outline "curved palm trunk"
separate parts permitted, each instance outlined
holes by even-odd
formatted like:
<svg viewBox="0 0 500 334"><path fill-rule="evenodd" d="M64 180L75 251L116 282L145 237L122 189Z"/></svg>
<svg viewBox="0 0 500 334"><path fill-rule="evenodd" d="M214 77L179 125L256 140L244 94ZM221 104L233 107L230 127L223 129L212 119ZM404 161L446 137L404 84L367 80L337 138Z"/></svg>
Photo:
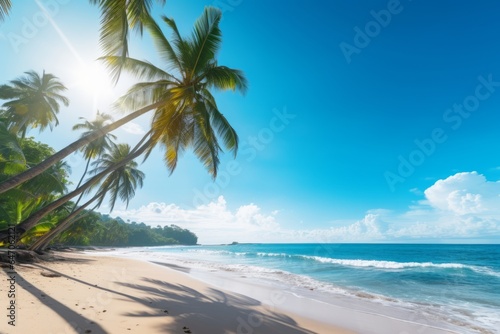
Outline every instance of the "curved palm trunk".
<svg viewBox="0 0 500 334"><path fill-rule="evenodd" d="M82 176L79 181L76 187L77 190L81 185L87 173L89 165L90 165L91 158L88 158L87 161L85 169ZM72 212L76 209L79 203L82 198L83 194L80 194L79 198L78 199L74 205L71 211Z"/></svg>
<svg viewBox="0 0 500 334"><path fill-rule="evenodd" d="M96 175L79 188L51 203L30 216L18 225L16 227L16 236L21 235L33 227L44 217L49 213L67 202L74 197L82 193L96 183L106 175L115 170L123 166L143 153L149 148L152 141L150 138L146 143L139 148L134 149L127 157L115 165L111 166L102 172ZM0 231L0 241L6 239L9 235L8 230Z"/></svg>
<svg viewBox="0 0 500 334"><path fill-rule="evenodd" d="M140 109L128 115L117 121L87 135L67 146L37 165L1 183L0 184L0 194L3 193L40 174L62 159L73 153L82 147L112 131L132 120L144 114L149 111L158 107L166 102L161 101Z"/></svg>
<svg viewBox="0 0 500 334"><path fill-rule="evenodd" d="M49 245L51 241L68 228L74 223L80 219L73 219L99 197L102 193L98 193L91 199L77 209L72 212L62 221L54 228L44 235L37 240L34 244L29 247L29 250L36 251L41 251L45 249Z"/></svg>

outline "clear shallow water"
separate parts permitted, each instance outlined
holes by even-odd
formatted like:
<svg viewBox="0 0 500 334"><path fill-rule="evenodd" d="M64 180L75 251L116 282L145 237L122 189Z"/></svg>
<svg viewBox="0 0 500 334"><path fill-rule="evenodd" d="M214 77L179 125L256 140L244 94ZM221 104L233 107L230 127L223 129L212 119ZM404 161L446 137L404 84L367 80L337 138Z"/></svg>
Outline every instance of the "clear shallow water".
<svg viewBox="0 0 500 334"><path fill-rule="evenodd" d="M291 289L321 291L324 298L324 293L351 295L357 297L419 310L435 319L463 326L464 333L500 333L500 245L435 245L395 244L241 244L222 246L159 247L130 249L126 252L141 252L141 257L154 259L163 258L175 258L180 262L194 263L211 269L233 272L249 277L270 280L287 284Z"/></svg>

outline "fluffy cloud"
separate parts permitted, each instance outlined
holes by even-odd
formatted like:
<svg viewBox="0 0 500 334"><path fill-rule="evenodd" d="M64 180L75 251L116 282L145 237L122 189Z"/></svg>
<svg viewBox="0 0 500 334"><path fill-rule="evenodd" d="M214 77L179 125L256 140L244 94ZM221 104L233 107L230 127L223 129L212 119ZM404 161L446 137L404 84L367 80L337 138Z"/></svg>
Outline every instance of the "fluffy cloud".
<svg viewBox="0 0 500 334"><path fill-rule="evenodd" d="M500 232L500 182L488 181L485 176L474 172L462 172L437 181L424 191L425 199L402 215L391 218L399 220L398 228L387 231L386 235L398 238L483 238L487 239L497 236Z"/></svg>
<svg viewBox="0 0 500 334"><path fill-rule="evenodd" d="M485 215L483 214L499 213L500 205L500 182L495 182L487 181L485 177L475 172L458 173L443 180L439 180L424 192L429 204L435 208L459 215L476 214Z"/></svg>
<svg viewBox="0 0 500 334"><path fill-rule="evenodd" d="M256 204L243 205L233 211L229 209L225 199L221 196L215 201L189 209L184 209L174 204L158 203L151 203L136 210L116 211L115 214L123 218L154 225L163 225L177 224L194 232L198 235L200 243L228 243L232 241L251 242L348 242L435 241L441 239L457 239L462 241L469 239L489 241L498 240L500 233L500 182L492 182L476 172L469 172L456 174L436 182L422 193L426 197L403 213L396 213L390 210L382 209L369 210L362 219L354 221L332 221L329 227L312 229L288 229L285 222L278 223L279 212L264 213Z"/></svg>
<svg viewBox="0 0 500 334"><path fill-rule="evenodd" d="M318 241L332 242L347 241L430 241L444 239L458 239L463 241L469 239L489 241L496 240L500 237L500 182L488 181L485 176L474 172L462 172L438 181L423 192L425 199L410 207L408 211L398 214L388 210L379 209L368 212L363 219L349 224L344 222L342 226L309 231L301 231L300 236ZM416 190L411 191L417 194Z"/></svg>
<svg viewBox="0 0 500 334"><path fill-rule="evenodd" d="M145 223L156 226L157 225L163 226L173 224L177 224L183 227L191 230L197 234L201 243L226 243L234 241L250 241L254 242L268 239L270 242L273 234L279 231L280 227L276 220L277 210L269 214L262 213L260 208L254 204L243 205L233 212L227 207L227 203L222 195L216 201L190 209L184 209L174 204L159 203L153 202L136 210L118 211L114 213L122 218Z"/></svg>

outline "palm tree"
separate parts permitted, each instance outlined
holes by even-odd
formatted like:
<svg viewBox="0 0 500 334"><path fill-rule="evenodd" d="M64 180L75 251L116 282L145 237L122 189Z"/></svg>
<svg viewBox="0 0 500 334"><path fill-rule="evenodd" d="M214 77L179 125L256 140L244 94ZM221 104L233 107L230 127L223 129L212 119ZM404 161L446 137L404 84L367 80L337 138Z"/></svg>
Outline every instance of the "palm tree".
<svg viewBox="0 0 500 334"><path fill-rule="evenodd" d="M37 211L16 226L16 233L22 234L37 225L39 221L54 210L65 204L75 197L89 190L102 180L106 175L123 166L132 160L144 153L149 146L151 142L149 139L143 144L142 142L137 145L126 158L112 166L110 166L104 170L90 178L87 182L78 188L67 194L58 198ZM0 240L3 240L8 235L4 229L0 233Z"/></svg>
<svg viewBox="0 0 500 334"><path fill-rule="evenodd" d="M0 22L2 22L9 13L12 5L10 0L0 0Z"/></svg>
<svg viewBox="0 0 500 334"><path fill-rule="evenodd" d="M83 154L86 160L87 160L84 172L76 187L79 188L83 180L87 173L91 160L97 158L102 155L105 151L110 149L114 144L112 139L117 139L115 135L109 133L101 137L100 137L89 143L89 144L82 148ZM106 123L111 123L113 118L111 117L113 116L97 111L97 115L93 121L86 120L82 123L77 124L73 126L73 130L87 130L81 134L82 137L86 136L95 131L102 129ZM79 202L75 203L75 208ZM81 120L86 118L80 117Z"/></svg>
<svg viewBox="0 0 500 334"><path fill-rule="evenodd" d="M69 145L39 165L0 184L0 193L12 188L42 172L55 162L62 159L97 138L142 115L151 110L156 110L152 126L154 133L153 146L160 142L167 147L166 160L171 172L175 167L179 153L190 145L194 146L196 152L215 178L217 172L218 154L221 149L215 139L214 129L222 137L225 144L236 153L237 147L237 136L224 117L219 111L214 98L210 93L210 89L226 90L231 89L246 92L247 82L242 72L217 64L216 55L221 43L221 33L219 27L221 11L212 7L207 7L201 17L197 20L192 37L188 39L181 38L174 20L163 17L163 20L174 33L171 44L156 23L150 19L144 24L153 37L159 52L168 67L173 67L177 77L147 62L129 58L124 61L124 68L141 77L156 81L140 83L134 86L122 101L132 106L146 105L123 118ZM104 58L111 70L121 68L119 56L109 56Z"/></svg>
<svg viewBox="0 0 500 334"><path fill-rule="evenodd" d="M236 154L238 143L237 134L219 110L210 89L226 90L231 89L245 92L247 85L246 79L241 71L217 65L216 55L221 43L221 33L218 26L221 18L221 11L212 7L207 7L195 24L194 32L191 38L185 40L179 35L177 27L174 21L165 17L163 19L174 35L172 45L167 39L153 19L146 22L146 27L153 37L160 53L167 62L166 67L175 65L177 77L149 63L130 58L125 61L124 68L137 75L155 81L139 83L133 86L121 102L134 108L141 105L146 105L128 116L89 135L70 145L27 173L22 173L0 185L0 193L20 183L43 170L53 162L63 158L80 147L152 109L155 109L151 129L145 137L146 143L138 146L128 158L133 159L144 152L148 154L158 143L166 148L165 159L170 173L175 169L179 155L190 146L214 178L217 176L218 158L221 148L218 142L217 134L221 137L225 146ZM106 174L101 172L79 188L57 200L34 214L19 225L18 230L22 232L34 226L46 214L84 191ZM119 60L115 55L103 58L112 69L117 68ZM0 232L0 240L5 233Z"/></svg>
<svg viewBox="0 0 500 334"><path fill-rule="evenodd" d="M144 23L144 20L149 19L152 4L152 0L90 0L90 4L98 5L101 11L101 18L100 41L104 51L105 55L114 56L118 56L123 62L128 56L128 43L129 29L134 30L142 35ZM113 78L118 81L121 71L121 67L112 73ZM156 0L156 2L163 6L167 0Z"/></svg>
<svg viewBox="0 0 500 334"><path fill-rule="evenodd" d="M220 150L215 140L214 132L208 127L212 124L230 149L237 150L237 138L235 133L219 110L209 89L213 88L221 90L237 89L245 93L247 86L246 79L241 71L217 65L216 56L221 44L221 35L219 24L222 14L220 10L207 6L201 17L197 20L192 37L186 40L181 37L174 21L165 17L162 20L173 30L173 40L171 44L156 23L151 19L145 20L146 27L152 35L160 54L168 67L173 67L178 76L178 78L147 62L129 58L123 63L120 57L110 56L104 58L110 68L114 71L124 68L141 77L156 81L137 84L129 92L123 100L127 104L133 106L141 105L145 106L123 118L69 145L39 165L0 184L0 193L12 188L42 172L55 162L66 157L95 139L152 110L156 110L153 126L166 131L155 131L155 143L161 142L167 146L167 164L172 172L177 162L178 154L190 144L194 144L195 150L215 178L217 172L218 154ZM213 142L213 145L206 145L203 138ZM176 128L185 130L172 132ZM169 146L167 138L172 138Z"/></svg>
<svg viewBox="0 0 500 334"><path fill-rule="evenodd" d="M136 111L111 124L106 125L101 129L93 132L77 140L59 151L38 164L23 172L9 178L0 183L0 194L5 192L42 173L56 163L61 160L97 139L120 127L128 122L165 103L164 101L160 101L152 105L147 106Z"/></svg>
<svg viewBox="0 0 500 334"><path fill-rule="evenodd" d="M10 81L10 85L4 85L0 86L0 98L9 101L4 103L3 107L7 109L3 111L3 116L7 119L9 130L14 133L19 134L23 139L28 129L39 127L41 132L48 127L52 130L53 126L58 124L57 114L60 109L59 103L63 103L65 106L69 106L69 100L64 96L59 94L67 89L59 80L55 75L43 73L41 76L34 71L25 72L26 76Z"/></svg>
<svg viewBox="0 0 500 334"><path fill-rule="evenodd" d="M226 90L228 89L246 91L247 81L241 71L218 65L216 56L222 42L219 24L222 15L220 10L212 7L206 7L201 17L196 21L194 31L191 38L185 39L180 35L175 22L163 16L163 20L173 33L172 43L167 39L158 25L152 20L147 20L145 24L152 36L156 47L165 63L165 68L175 68L171 73L147 62L128 57L123 64L124 69L148 81L135 84L120 101L124 105L135 108L161 101L168 101L155 110L151 126L153 145L149 148L148 153L158 144L164 146L166 152L164 158L170 173L175 169L180 154L189 147L193 147L194 152L206 167L212 176L216 177L219 160L218 155L221 150L217 136L221 138L225 147L236 154L238 146L238 138L235 131L220 111L210 89ZM120 59L115 56L106 56L102 58L113 71L120 67Z"/></svg>
<svg viewBox="0 0 500 334"><path fill-rule="evenodd" d="M127 144L120 144L113 147L109 153L103 154L101 158L93 163L95 167L91 174L98 174L111 168L123 161L128 161L125 165L115 169L105 178L100 187L99 193L104 194L99 198L98 205L99 207L102 203L107 193L109 196L110 213L114 208L118 196L128 206L130 199L134 197L136 187L142 187L145 174L138 169L138 164L133 160L127 159L131 152L131 147Z"/></svg>
<svg viewBox="0 0 500 334"><path fill-rule="evenodd" d="M110 153L103 154L101 158L92 164L97 167L91 173L96 174L113 167L113 171L104 179L95 195L88 201L77 209L72 212L52 230L34 243L29 250L41 251L58 235L77 221L76 217L87 207L91 204L97 201L94 209L100 206L107 195L109 195L109 200L110 212L112 211L118 198L125 202L127 207L130 199L134 197L136 188L142 187L145 174L138 169L138 163L128 158L131 152L130 146L126 144L120 144L112 147ZM114 167L126 160L126 164L116 168Z"/></svg>

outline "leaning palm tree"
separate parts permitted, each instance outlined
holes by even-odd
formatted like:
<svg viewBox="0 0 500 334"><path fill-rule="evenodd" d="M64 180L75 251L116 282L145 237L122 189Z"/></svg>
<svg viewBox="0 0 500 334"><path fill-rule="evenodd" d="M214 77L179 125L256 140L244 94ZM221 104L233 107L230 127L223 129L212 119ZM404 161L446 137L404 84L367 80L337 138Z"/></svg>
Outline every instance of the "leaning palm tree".
<svg viewBox="0 0 500 334"><path fill-rule="evenodd" d="M68 107L69 101L65 96L61 95L67 88L62 84L56 76L43 72L41 76L34 71L27 71L26 75L10 81L10 85L4 85L0 86L0 99L9 100L2 105L6 108L2 115L7 119L9 130L14 133L19 134L23 139L30 128L39 128L41 132L48 127L52 130L54 125L58 125L57 113L59 112L61 103Z"/></svg>
<svg viewBox="0 0 500 334"><path fill-rule="evenodd" d="M93 176L78 188L60 197L36 211L16 226L16 233L21 235L38 224L44 217L68 202L75 197L85 192L89 191L97 184L99 184L106 175L123 166L132 160L143 154L149 146L152 141L146 137L136 146L126 158L114 165L110 166L104 170ZM4 230L0 230L0 241L4 240L9 234Z"/></svg>
<svg viewBox="0 0 500 334"><path fill-rule="evenodd" d="M146 27L151 34L157 49L165 63L164 69L147 62L128 57L123 64L124 69L147 81L135 84L119 102L123 105L134 109L163 101L162 105L156 108L151 122L152 144L148 153L158 144L165 148L165 162L171 173L177 165L178 158L183 151L191 147L212 176L216 177L219 160L218 156L221 150L218 137L220 137L225 147L236 155L238 144L238 138L235 131L220 111L211 92L212 89L221 90L231 89L245 91L247 87L246 79L241 71L218 65L216 57L222 41L219 26L221 10L211 7L207 7L201 17L196 21L194 31L191 38L183 38L180 34L175 22L167 17L161 18L173 34L172 41L168 40L158 25L152 20L145 21ZM120 67L120 57L113 56L101 57L112 71ZM166 71L170 68L174 69L170 72Z"/></svg>
<svg viewBox="0 0 500 334"><path fill-rule="evenodd" d="M78 209L73 211L51 231L36 241L30 248L31 250L40 251L44 249L52 240L78 220L78 216L86 207L95 202L94 209L101 206L106 196L109 196L109 202L110 212L112 211L118 198L120 198L128 206L130 199L134 197L136 188L142 187L145 174L139 170L137 162L128 159L131 152L130 146L126 144L120 144L113 147L109 153L103 154L101 158L93 163L95 169L90 173L97 174L109 168L113 168L127 159L127 163L115 169L104 179L95 195Z"/></svg>
<svg viewBox="0 0 500 334"><path fill-rule="evenodd" d="M189 147L194 148L194 152L207 168L211 175L216 178L219 161L218 155L222 149L218 141L217 134L221 137L224 145L236 155L238 144L238 138L234 130L219 110L214 98L211 94L210 89L223 90L228 89L246 91L247 82L242 72L217 64L216 56L221 44L221 33L219 27L222 11L208 6L195 24L193 35L188 40L181 37L174 21L165 17L164 21L173 32L172 44L153 20L147 21L146 27L152 35L158 49L166 63L166 67L176 66L173 75L147 62L129 58L124 62L124 69L151 81L135 84L120 102L133 108L143 107L118 121L81 139L62 150L42 164L31 169L31 174L20 175L0 185L0 193L26 180L59 159L63 158L76 149L150 110L155 109L152 123L144 144L139 145L128 158L133 159L144 152L149 154L153 148L159 144L165 147L165 160L170 173L175 169L180 154ZM101 172L83 185L37 212L20 224L17 229L22 232L32 227L48 213L90 187L92 183L103 177ZM119 60L115 55L103 58L112 69L117 68ZM6 234L0 231L0 239Z"/></svg>
<svg viewBox="0 0 500 334"><path fill-rule="evenodd" d="M217 66L216 57L221 41L221 35L219 24L222 15L220 10L208 6L195 24L193 35L189 40L181 37L174 21L165 17L162 18L174 33L172 43L170 43L156 23L151 19L145 19L145 25L155 40L159 52L167 66L172 66L179 77L171 76L172 80L160 80L145 86L145 93L153 94L147 99L141 99L140 85L131 91L126 101L130 102L133 96L144 102L148 100L153 104L147 104L143 107L115 122L104 127L101 131L97 131L72 143L38 165L25 172L0 183L0 193L12 188L44 171L57 161L62 159L99 137L146 113L151 110L166 111L174 106L183 109L183 105L193 107L193 102L188 100L196 90L198 97L211 88L225 90L230 89L245 92L247 87L247 82L242 72L222 66ZM154 78L158 75L169 78L168 73L148 63L126 58L124 66L141 77ZM122 68L120 57L109 56L105 58L112 70L118 70ZM220 126L218 130L228 135L222 135L226 142L230 142L231 134L227 126ZM216 125L226 123L225 118L221 115L213 117ZM216 107L215 101L208 102ZM211 95L207 96L208 100L212 99ZM165 119L157 116L156 119ZM181 121L179 117L177 124Z"/></svg>
<svg viewBox="0 0 500 334"><path fill-rule="evenodd" d="M157 24L151 19L147 20L146 27L153 37L159 52L165 62L165 66L174 68L171 74L147 62L129 58L124 62L124 68L139 76L153 81L135 85L123 101L129 104L134 98L138 101L132 105L144 105L143 107L104 128L74 142L40 164L1 183L0 193L12 188L44 171L57 161L66 157L95 139L152 110L156 110L153 125L155 129L154 146L160 142L167 145L167 163L172 172L180 152L190 145L195 146L195 151L209 169L214 177L217 172L218 155L220 148L214 140L210 146L203 141L216 138L212 127L220 134L229 148L236 152L237 146L237 137L225 118L219 111L214 98L210 93L210 89L226 90L231 89L246 92L247 82L242 72L217 64L216 56L221 44L221 33L219 27L221 11L212 7L207 7L201 17L197 20L192 37L186 39L181 36L174 21L165 17L162 19L173 32L172 43L167 39ZM111 69L120 68L120 57L110 56L104 58Z"/></svg>

